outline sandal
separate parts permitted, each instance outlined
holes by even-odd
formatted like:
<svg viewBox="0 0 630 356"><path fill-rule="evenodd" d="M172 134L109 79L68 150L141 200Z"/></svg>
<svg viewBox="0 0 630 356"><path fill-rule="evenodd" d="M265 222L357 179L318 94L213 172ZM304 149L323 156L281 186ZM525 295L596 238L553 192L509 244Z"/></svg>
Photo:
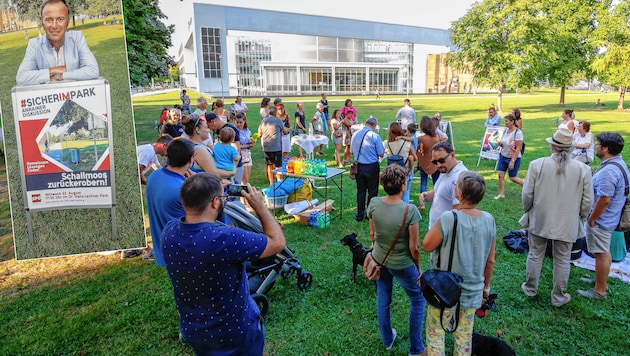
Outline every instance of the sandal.
<svg viewBox="0 0 630 356"><path fill-rule="evenodd" d="M494 200L505 199L505 195L504 194L500 194L498 195L493 198Z"/></svg>

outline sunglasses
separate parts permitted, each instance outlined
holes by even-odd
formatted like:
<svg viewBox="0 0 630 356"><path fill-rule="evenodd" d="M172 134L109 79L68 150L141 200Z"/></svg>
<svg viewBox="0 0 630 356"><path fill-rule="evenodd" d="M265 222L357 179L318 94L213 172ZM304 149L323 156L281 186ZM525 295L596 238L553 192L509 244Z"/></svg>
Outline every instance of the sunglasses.
<svg viewBox="0 0 630 356"><path fill-rule="evenodd" d="M435 165L439 164L437 163L443 164L447 161L446 160L450 155L450 154L442 158L436 160L432 160L431 163Z"/></svg>

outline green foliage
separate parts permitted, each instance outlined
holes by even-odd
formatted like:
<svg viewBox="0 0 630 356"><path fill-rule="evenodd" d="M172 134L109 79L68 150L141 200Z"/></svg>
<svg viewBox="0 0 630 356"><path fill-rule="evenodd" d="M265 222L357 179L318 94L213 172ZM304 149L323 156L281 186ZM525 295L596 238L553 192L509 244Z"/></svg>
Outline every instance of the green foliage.
<svg viewBox="0 0 630 356"><path fill-rule="evenodd" d="M121 0L85 0L85 9L87 10L87 14L91 16L97 16L101 15L105 16L122 13L121 4Z"/></svg>
<svg viewBox="0 0 630 356"><path fill-rule="evenodd" d="M570 84L576 72L591 79L590 64L595 57L596 49L590 40L597 23L597 16L610 5L610 1L588 0L565 1L561 0L487 0L474 3L471 9L461 18L453 23L451 30L451 40L457 51L449 55L448 63L458 68L466 70L474 75L476 81L501 89L504 85L509 88L534 86L541 82L547 82L558 87L564 87ZM561 91L560 104L564 104L564 91Z"/></svg>
<svg viewBox="0 0 630 356"><path fill-rule="evenodd" d="M595 34L595 43L602 47L602 53L592 62L592 67L596 72L601 80L609 84L620 88L620 96L617 109L624 109L624 97L625 91L630 85L630 55L630 16L630 0L625 0L617 4L612 11L606 12L602 12L600 25Z"/></svg>
<svg viewBox="0 0 630 356"><path fill-rule="evenodd" d="M169 77L169 66L174 64L173 60L166 52L171 45L171 35L174 31L174 25L167 26L160 20L166 17L158 6L158 0L123 0L126 38L131 82L136 85L145 86L149 84L152 78Z"/></svg>

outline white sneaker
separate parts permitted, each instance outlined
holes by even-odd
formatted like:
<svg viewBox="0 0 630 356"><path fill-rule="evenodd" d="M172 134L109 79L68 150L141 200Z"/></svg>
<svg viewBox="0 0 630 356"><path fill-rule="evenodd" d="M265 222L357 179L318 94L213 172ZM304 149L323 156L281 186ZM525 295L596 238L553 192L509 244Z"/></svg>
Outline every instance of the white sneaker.
<svg viewBox="0 0 630 356"><path fill-rule="evenodd" d="M397 336L397 334L396 329L392 328L392 331L393 337L392 341L390 345L386 347L386 350L391 350L395 341L395 340Z"/></svg>

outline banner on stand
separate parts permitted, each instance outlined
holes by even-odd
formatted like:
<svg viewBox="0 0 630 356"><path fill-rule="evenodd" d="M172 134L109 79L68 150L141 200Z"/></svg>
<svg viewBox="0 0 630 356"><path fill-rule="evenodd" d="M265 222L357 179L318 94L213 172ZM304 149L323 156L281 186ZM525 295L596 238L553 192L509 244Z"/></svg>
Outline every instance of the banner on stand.
<svg viewBox="0 0 630 356"><path fill-rule="evenodd" d="M112 141L111 126L108 121L111 116L111 102L109 84L105 79L58 83L44 85L16 87L12 91L20 163L25 203L30 211L57 209L82 208L112 208L113 197L112 170L113 165L111 153Z"/></svg>

